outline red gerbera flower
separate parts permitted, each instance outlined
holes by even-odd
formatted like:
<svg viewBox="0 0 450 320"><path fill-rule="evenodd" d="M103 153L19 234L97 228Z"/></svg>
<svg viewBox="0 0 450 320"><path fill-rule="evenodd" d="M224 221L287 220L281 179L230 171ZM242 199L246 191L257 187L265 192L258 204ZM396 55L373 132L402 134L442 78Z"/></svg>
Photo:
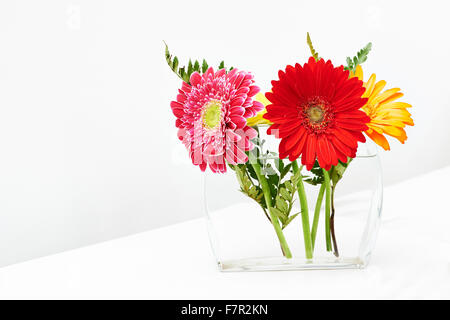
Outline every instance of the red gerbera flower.
<svg viewBox="0 0 450 320"><path fill-rule="evenodd" d="M316 62L312 56L303 67L299 64L287 66L285 72L279 71L279 81L272 81L272 92L267 92L266 96L272 104L267 106L267 112L263 117L274 124L267 131L281 139L279 150L280 158L289 157L289 161L295 161L300 155L302 163L310 171L317 159L321 167L327 170L333 165L337 165L339 160L345 164L348 157L355 158L358 141L365 142L365 136L361 133L369 128L365 125L370 120L364 112L359 109L367 102L367 98L361 98L364 92L363 82L355 78L349 78L349 72L344 70L343 66L335 68L330 60L326 62L322 59Z"/></svg>

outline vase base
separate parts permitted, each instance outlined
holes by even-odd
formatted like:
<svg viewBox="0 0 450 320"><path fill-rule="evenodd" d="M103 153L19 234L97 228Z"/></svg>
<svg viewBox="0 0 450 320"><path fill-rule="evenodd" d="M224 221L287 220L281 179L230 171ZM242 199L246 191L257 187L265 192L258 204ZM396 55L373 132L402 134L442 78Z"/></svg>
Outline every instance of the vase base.
<svg viewBox="0 0 450 320"><path fill-rule="evenodd" d="M218 263L219 270L223 272L246 272L269 271L282 271L305 270L325 270L348 269L363 269L367 264L359 258L337 258L333 257L321 258L315 258L310 260L295 258L289 259L277 257L275 258L260 258L244 259L223 261Z"/></svg>

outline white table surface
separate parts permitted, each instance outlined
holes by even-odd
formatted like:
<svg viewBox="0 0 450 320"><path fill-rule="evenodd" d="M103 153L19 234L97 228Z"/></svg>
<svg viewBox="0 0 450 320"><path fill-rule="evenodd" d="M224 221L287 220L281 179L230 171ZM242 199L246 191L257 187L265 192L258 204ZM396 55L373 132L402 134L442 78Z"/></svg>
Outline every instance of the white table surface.
<svg viewBox="0 0 450 320"><path fill-rule="evenodd" d="M42 258L6 267L0 269L0 298L7 299L168 299L266 299L369 298L380 299L423 298L450 299L450 186L450 166L443 169L385 188L384 198L383 221L370 266L363 270L302 271L241 273L221 273L217 270L209 245L205 221L199 219Z"/></svg>

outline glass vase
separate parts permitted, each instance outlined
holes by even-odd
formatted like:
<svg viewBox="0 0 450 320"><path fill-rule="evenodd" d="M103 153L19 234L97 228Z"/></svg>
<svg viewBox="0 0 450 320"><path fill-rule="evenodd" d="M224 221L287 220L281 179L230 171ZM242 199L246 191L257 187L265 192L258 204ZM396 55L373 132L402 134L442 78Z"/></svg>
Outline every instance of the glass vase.
<svg viewBox="0 0 450 320"><path fill-rule="evenodd" d="M224 174L205 173L204 182L204 196L206 216L211 245L220 271L254 271L359 268L367 266L374 247L380 223L383 190L381 168L376 145L369 141L359 145L356 157L349 164L339 182L335 187L329 209L328 220L326 213L326 200L318 201L322 186L307 183L313 175L302 166L301 170L308 210L302 213L298 195L293 201L291 215L299 214L281 231L293 257L286 257L286 250L281 248L280 241L269 216L256 201L241 191L235 171L230 169ZM266 150L270 152L265 160L268 165L261 169L267 171L276 165L279 140L266 134L266 127L259 127L260 139L264 141L262 154L266 154ZM308 258L305 236L305 219L309 220L308 232L314 236L312 252ZM290 172L283 178L288 180L294 173Z"/></svg>

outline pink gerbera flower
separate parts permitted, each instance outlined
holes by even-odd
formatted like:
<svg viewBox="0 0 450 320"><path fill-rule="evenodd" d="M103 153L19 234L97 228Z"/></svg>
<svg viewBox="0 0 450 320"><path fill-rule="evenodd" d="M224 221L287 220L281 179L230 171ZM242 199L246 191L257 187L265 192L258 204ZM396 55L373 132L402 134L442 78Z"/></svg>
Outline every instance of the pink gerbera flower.
<svg viewBox="0 0 450 320"><path fill-rule="evenodd" d="M226 172L226 160L231 164L245 163L248 159L245 152L254 148L250 140L254 138L257 134L255 130L247 126L246 118L253 117L264 108L262 104L252 99L259 91L259 87L254 85L253 74L234 69L227 74L225 68L214 72L213 68L209 68L202 76L197 71L190 76L190 85L184 81L176 101L171 102L172 111L177 118L176 125L179 129L178 136L185 145L189 152L194 165L198 165L203 172L208 165L213 172Z"/></svg>

